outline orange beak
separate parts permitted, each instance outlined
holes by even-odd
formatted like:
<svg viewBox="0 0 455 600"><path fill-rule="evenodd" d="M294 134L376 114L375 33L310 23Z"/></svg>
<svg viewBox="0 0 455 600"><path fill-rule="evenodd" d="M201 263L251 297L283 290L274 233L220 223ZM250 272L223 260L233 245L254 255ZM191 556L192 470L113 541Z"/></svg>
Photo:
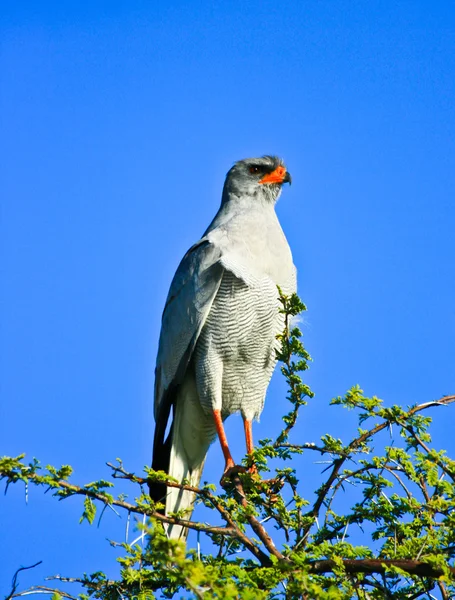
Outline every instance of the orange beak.
<svg viewBox="0 0 455 600"><path fill-rule="evenodd" d="M276 183L281 184L285 182L289 182L290 184L291 179L290 175L289 175L284 167L280 165L273 171L264 176L258 183L263 184L269 183L268 184Z"/></svg>

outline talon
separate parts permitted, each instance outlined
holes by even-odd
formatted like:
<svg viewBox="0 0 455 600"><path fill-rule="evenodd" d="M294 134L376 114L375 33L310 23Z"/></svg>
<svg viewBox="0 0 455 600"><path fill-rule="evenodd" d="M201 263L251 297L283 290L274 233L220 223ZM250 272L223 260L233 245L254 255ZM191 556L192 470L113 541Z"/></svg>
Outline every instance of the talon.
<svg viewBox="0 0 455 600"><path fill-rule="evenodd" d="M233 460L231 459L226 461L225 468L223 473L223 477L229 471L236 466Z"/></svg>
<svg viewBox="0 0 455 600"><path fill-rule="evenodd" d="M240 465L235 465L233 462L232 466L228 467L226 464L226 468L220 481L220 485L223 486L231 479L236 476L240 473L246 473L247 471L244 467Z"/></svg>

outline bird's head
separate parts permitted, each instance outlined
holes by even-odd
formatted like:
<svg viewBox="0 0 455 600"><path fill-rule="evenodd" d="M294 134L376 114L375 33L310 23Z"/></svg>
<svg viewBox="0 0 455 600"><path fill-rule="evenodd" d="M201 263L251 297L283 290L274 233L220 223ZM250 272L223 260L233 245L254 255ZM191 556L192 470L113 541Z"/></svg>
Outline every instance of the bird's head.
<svg viewBox="0 0 455 600"><path fill-rule="evenodd" d="M282 183L291 183L291 177L286 168L282 160L275 156L266 155L259 158L250 158L241 160L235 163L227 174L224 189L223 198L227 200L230 195L239 196L256 196L273 203L277 200L281 192Z"/></svg>

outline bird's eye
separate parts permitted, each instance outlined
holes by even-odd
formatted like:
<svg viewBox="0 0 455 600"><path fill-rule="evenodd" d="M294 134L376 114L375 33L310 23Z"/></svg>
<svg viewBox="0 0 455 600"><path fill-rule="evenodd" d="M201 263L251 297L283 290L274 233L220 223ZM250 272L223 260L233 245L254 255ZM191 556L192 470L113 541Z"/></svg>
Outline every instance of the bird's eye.
<svg viewBox="0 0 455 600"><path fill-rule="evenodd" d="M262 172L262 170L259 166L255 165L251 165L253 166L250 166L249 170L251 174L258 174Z"/></svg>

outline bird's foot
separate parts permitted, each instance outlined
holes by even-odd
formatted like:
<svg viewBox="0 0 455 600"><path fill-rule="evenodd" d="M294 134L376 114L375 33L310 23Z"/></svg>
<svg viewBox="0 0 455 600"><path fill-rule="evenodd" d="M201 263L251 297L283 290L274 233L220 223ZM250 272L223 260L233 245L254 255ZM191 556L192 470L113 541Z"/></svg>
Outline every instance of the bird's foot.
<svg viewBox="0 0 455 600"><path fill-rule="evenodd" d="M246 468L240 465L235 465L232 461L232 465L227 463L222 477L219 484L223 487L233 478L241 473L245 473L247 472Z"/></svg>
<svg viewBox="0 0 455 600"><path fill-rule="evenodd" d="M229 456L229 457L225 459L225 466L223 474L223 477L236 466L231 456Z"/></svg>

